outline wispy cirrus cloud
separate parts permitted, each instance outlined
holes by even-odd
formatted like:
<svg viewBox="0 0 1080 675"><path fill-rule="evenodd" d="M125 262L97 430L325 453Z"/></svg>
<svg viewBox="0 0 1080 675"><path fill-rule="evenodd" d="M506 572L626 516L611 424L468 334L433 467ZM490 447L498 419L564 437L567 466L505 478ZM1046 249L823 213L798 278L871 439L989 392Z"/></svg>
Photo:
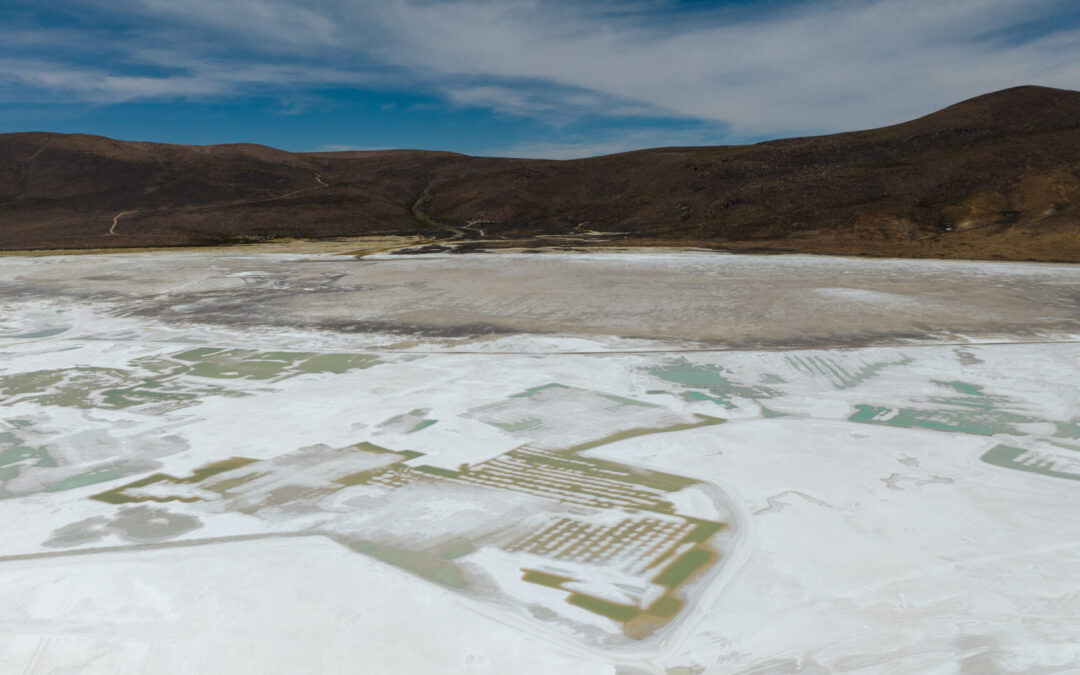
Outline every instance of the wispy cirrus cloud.
<svg viewBox="0 0 1080 675"><path fill-rule="evenodd" d="M897 122L970 96L1024 83L1080 88L1080 13L1073 0L815 0L778 3L715 3L706 7L661 0L636 2L547 0L384 0L374 3L345 0L116 0L107 6L80 0L52 2L53 19L25 0L16 0L0 33L0 87L5 101L22 96L100 102L184 98L225 99L263 94L296 101L326 88L361 88L418 94L452 108L486 109L494 114L525 117L563 128L576 120L637 119L660 141L668 120L697 121L734 139L843 130ZM550 151L591 145L569 138L557 141ZM524 143L540 148L553 141L537 138ZM592 147L614 147L618 140L601 140Z"/></svg>
<svg viewBox="0 0 1080 675"><path fill-rule="evenodd" d="M8 59L0 63L0 83L18 85L55 94L74 96L87 101L109 103L144 98L222 95L227 90L224 82L196 75L170 76L145 76L114 74L108 70L82 67L37 60Z"/></svg>
<svg viewBox="0 0 1080 675"><path fill-rule="evenodd" d="M1018 41L1011 41L1009 27L1030 22L1031 16L1067 14L1071 5L1054 0L908 0L796 3L782 10L734 17L725 12L699 12L697 22L671 25L639 12L625 19L597 11L602 5L551 13L549 3L419 3L406 0L389 0L374 11L380 24L399 27L389 34L397 42L383 56L415 69L436 69L446 76L525 78L594 92L692 118L731 122L737 132L758 133L796 129L839 129L902 119L931 107L998 88L1029 82L1071 87L1080 85L1080 16Z"/></svg>
<svg viewBox="0 0 1080 675"><path fill-rule="evenodd" d="M542 138L490 148L487 154L511 157L559 159L570 159L619 153L647 147L682 146L693 146L715 144L723 137L723 129L705 124L693 129L658 129L654 127L626 127L589 134L573 134L555 139Z"/></svg>
<svg viewBox="0 0 1080 675"><path fill-rule="evenodd" d="M362 86L371 84L373 80L364 74L335 69L296 65L273 65L250 63L195 62L186 67L170 68L175 73L150 75L124 74L124 68L90 67L49 60L16 58L0 60L0 84L18 85L45 93L67 98L74 97L94 103L114 103L144 99L165 99L211 97L231 97L256 94L272 94L298 87L302 90L314 83L324 86Z"/></svg>

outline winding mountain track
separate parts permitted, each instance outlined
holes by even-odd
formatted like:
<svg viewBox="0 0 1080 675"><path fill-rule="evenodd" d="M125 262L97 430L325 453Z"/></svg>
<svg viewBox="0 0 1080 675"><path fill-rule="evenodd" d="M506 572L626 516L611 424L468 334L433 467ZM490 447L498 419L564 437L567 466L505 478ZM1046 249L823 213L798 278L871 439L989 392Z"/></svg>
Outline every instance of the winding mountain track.
<svg viewBox="0 0 1080 675"><path fill-rule="evenodd" d="M330 184L324 181L321 174L313 174L318 184L317 187L305 188L274 197L236 202L185 206L181 207L165 207L151 210L146 212L151 213L179 212L226 206L238 206L278 201L290 198L308 192L329 188ZM137 209L121 211L115 215L106 236L116 236L121 234L115 231L119 221L123 216L141 212Z"/></svg>
<svg viewBox="0 0 1080 675"><path fill-rule="evenodd" d="M114 236L117 234L115 230L120 218L124 216L124 215L136 213L139 211L137 210L127 210L119 213L115 215L110 226L107 236Z"/></svg>

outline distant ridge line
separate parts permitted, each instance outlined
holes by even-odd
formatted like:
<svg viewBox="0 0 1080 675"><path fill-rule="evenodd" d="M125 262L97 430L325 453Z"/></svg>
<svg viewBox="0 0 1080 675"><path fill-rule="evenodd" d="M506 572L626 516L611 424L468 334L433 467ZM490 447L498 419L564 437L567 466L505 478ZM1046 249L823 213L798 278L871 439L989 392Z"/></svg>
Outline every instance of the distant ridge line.
<svg viewBox="0 0 1080 675"><path fill-rule="evenodd" d="M0 135L0 250L154 247L244 243L284 237L313 238L371 235L418 235L465 250L511 246L541 248L609 244L699 246L738 251L1080 262L1080 92L1025 85L976 97L908 122L866 131L769 141L753 145L657 148L575 160L552 160L476 157L443 151L391 150L294 153L252 143L190 146L114 140L98 136L33 132Z"/></svg>

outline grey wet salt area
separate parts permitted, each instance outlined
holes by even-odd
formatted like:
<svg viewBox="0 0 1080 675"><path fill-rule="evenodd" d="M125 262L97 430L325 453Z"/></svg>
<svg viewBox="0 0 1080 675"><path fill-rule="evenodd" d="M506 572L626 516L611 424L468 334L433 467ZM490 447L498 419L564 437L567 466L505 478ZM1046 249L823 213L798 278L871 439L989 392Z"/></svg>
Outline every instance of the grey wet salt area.
<svg viewBox="0 0 1080 675"><path fill-rule="evenodd" d="M756 347L845 346L933 338L1045 337L1080 333L1080 267L1065 265L784 256L739 256L697 252L638 252L634 253L487 254L471 256L353 257L328 255L189 253L108 255L113 274L101 275L102 256L5 259L0 291L9 298L65 297L114 303L123 314L171 322L192 322L233 327L280 326L350 333L384 333L434 338L460 338L517 333L601 336L694 342L707 346Z"/></svg>
<svg viewBox="0 0 1080 675"><path fill-rule="evenodd" d="M164 508L142 505L121 508L112 519L97 516L63 526L54 531L50 539L43 543L46 547L63 548L98 542L106 538L110 534L115 534L126 541L139 543L160 541L173 538L200 528L202 524L198 518L184 514L174 513Z"/></svg>

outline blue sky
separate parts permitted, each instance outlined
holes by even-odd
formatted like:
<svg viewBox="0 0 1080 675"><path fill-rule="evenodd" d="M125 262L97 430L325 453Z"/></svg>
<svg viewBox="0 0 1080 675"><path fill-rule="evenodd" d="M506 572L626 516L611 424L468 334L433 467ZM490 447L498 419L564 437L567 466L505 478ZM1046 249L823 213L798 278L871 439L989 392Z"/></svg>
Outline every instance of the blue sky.
<svg viewBox="0 0 1080 675"><path fill-rule="evenodd" d="M679 0L468 0L108 0L6 0L0 9L0 132L39 130L101 134L126 139L195 144L255 142L297 151L399 147L442 149L477 154L567 158L666 145L723 144L872 127L903 121L975 95L1024 83L1080 89L1080 4L1074 0Z"/></svg>

